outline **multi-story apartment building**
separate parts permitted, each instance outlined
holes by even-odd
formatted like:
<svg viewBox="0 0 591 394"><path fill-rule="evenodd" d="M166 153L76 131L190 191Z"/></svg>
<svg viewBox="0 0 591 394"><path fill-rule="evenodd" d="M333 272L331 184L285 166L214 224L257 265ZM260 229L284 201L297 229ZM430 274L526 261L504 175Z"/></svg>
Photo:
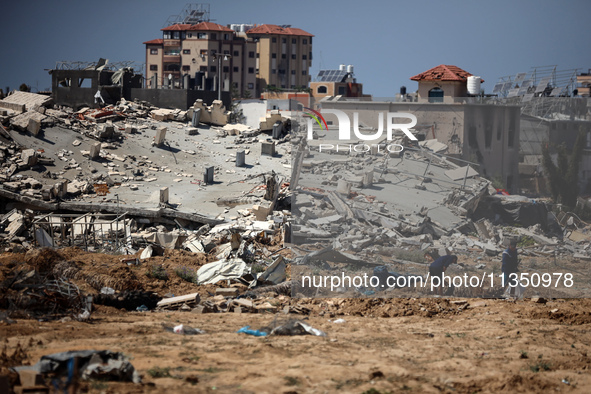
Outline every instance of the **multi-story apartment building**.
<svg viewBox="0 0 591 394"><path fill-rule="evenodd" d="M312 62L312 43L313 35L299 28L285 27L269 24L264 24L248 30L246 34L256 42L257 58L257 75L259 88L261 92L269 85L282 89L294 89L302 86L307 87L311 79L309 73Z"/></svg>
<svg viewBox="0 0 591 394"><path fill-rule="evenodd" d="M258 97L263 90L269 85L285 89L307 86L310 80L309 71L312 58L312 35L300 29L273 25L260 25L244 32L244 25L231 25L241 27L235 30L215 23L202 21L196 24L175 24L162 29L164 38L143 42L146 46L146 87L189 88L218 91L221 82L221 91L236 91L242 96Z"/></svg>
<svg viewBox="0 0 591 394"><path fill-rule="evenodd" d="M222 91L231 91L234 87L240 95L256 96L256 43L244 37L239 36L230 28L211 22L201 22L195 25L187 24L174 24L163 29L163 38L145 42L146 48L146 71L147 87L153 87L192 88L204 90L218 90L221 82Z"/></svg>

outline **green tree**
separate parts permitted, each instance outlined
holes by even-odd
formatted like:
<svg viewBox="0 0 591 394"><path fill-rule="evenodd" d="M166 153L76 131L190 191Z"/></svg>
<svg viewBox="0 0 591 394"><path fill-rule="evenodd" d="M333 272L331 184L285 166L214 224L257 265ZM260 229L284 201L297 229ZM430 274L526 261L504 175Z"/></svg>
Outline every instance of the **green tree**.
<svg viewBox="0 0 591 394"><path fill-rule="evenodd" d="M582 157L586 136L582 130L578 133L576 141L572 150L569 154L565 145L562 144L556 147L557 159L556 165L551 157L549 143L544 143L542 152L543 160L543 165L547 173L550 190L553 200L558 203L561 203L571 208L575 208L579 191L578 182L578 178L579 168Z"/></svg>

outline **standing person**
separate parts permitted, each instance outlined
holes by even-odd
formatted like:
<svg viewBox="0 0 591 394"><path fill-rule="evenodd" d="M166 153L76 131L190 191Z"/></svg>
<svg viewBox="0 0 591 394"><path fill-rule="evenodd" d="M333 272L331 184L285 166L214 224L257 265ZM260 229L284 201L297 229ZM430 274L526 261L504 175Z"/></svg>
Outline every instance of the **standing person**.
<svg viewBox="0 0 591 394"><path fill-rule="evenodd" d="M514 297L516 292L516 289L518 284L516 278L512 277L511 274L517 274L518 270L518 265L519 261L518 259L517 244L517 240L512 240L510 243L508 248L503 252L502 257L502 271L504 279L504 283L509 285L509 296Z"/></svg>
<svg viewBox="0 0 591 394"><path fill-rule="evenodd" d="M441 296L443 295L443 274L449 265L457 263L457 256L453 255L445 255L439 257L429 265L429 273L431 278L436 277L440 277L440 285L437 289L437 294Z"/></svg>

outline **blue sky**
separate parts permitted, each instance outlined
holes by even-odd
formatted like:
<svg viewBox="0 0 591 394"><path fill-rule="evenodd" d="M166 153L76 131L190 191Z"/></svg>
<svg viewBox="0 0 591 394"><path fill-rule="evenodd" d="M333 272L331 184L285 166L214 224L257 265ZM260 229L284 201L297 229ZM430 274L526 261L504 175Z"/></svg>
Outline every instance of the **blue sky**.
<svg viewBox="0 0 591 394"><path fill-rule="evenodd" d="M312 77L316 75L319 69L335 69L341 64L353 64L358 82L364 83L364 92L379 97L393 97L403 84L410 91L416 91L417 85L410 77L440 64L453 64L483 78L485 91L490 93L498 77L529 71L535 66L557 65L561 70L579 68L586 72L591 66L591 35L589 28L591 0L519 0L515 1L421 0L398 1L300 0L296 1L266 0L210 0L211 19L218 23L290 24L314 34ZM101 57L114 61L132 60L141 63L145 60L143 41L161 37L160 30L171 15L179 14L188 1L122 0L118 1L54 0L4 1L0 26L3 41L0 56L0 87L15 89L23 82L41 91L51 86L50 76L44 69L54 68L57 61L94 61Z"/></svg>

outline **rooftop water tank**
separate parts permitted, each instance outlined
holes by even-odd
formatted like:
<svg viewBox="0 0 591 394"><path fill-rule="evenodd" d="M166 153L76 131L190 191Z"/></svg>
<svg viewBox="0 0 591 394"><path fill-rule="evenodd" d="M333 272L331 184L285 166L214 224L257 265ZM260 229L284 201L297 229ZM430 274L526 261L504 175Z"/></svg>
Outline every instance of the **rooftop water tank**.
<svg viewBox="0 0 591 394"><path fill-rule="evenodd" d="M342 71L346 71L346 66L345 64L341 64L339 67L339 70Z"/></svg>
<svg viewBox="0 0 591 394"><path fill-rule="evenodd" d="M481 77L479 76L469 76L467 82L467 86L468 94L473 95L479 95L481 90Z"/></svg>
<svg viewBox="0 0 591 394"><path fill-rule="evenodd" d="M355 73L354 72L354 66L352 65L348 65L347 68L347 72L351 74Z"/></svg>

